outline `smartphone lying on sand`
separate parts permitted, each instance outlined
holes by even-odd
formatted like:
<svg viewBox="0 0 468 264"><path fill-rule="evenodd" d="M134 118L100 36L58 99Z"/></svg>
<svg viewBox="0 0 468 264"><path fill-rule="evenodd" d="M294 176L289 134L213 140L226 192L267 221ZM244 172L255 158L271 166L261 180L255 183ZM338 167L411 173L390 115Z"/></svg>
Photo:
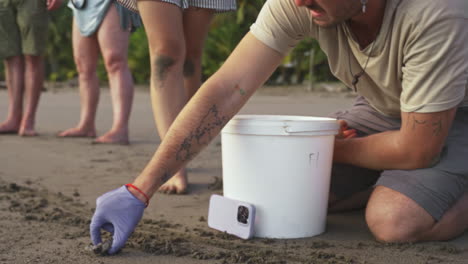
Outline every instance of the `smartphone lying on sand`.
<svg viewBox="0 0 468 264"><path fill-rule="evenodd" d="M251 204L235 200L214 194L210 198L208 217L208 226L214 229L231 234L244 239L248 239L253 236L255 216L255 207Z"/></svg>

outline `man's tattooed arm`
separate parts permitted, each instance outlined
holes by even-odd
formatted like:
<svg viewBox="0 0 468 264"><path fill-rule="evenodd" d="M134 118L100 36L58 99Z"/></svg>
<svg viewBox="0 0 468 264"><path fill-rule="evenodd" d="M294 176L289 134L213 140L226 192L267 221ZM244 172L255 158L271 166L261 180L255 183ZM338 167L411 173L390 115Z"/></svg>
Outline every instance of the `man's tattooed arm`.
<svg viewBox="0 0 468 264"><path fill-rule="evenodd" d="M435 121L432 122L432 129L434 130L432 130L434 135L438 136L442 133L443 127L442 119L440 118L439 120Z"/></svg>
<svg viewBox="0 0 468 264"><path fill-rule="evenodd" d="M181 161L186 161L191 159L198 151L193 150L194 147L198 149L198 146L205 145L209 143L219 132L222 128L227 122L228 118L224 116L220 116L220 114L216 105L213 105L208 111L202 119L198 127L187 136L183 141L179 149L176 154L176 160Z"/></svg>
<svg viewBox="0 0 468 264"><path fill-rule="evenodd" d="M160 183L161 185L167 182L172 176L167 170L166 170L161 178L161 183Z"/></svg>
<svg viewBox="0 0 468 264"><path fill-rule="evenodd" d="M413 113L412 115L412 128L413 130L417 129L418 126L430 125L430 128L435 136L439 136L442 132L443 128L443 121L441 117L436 117L435 120L428 121L420 118L416 118L416 117Z"/></svg>

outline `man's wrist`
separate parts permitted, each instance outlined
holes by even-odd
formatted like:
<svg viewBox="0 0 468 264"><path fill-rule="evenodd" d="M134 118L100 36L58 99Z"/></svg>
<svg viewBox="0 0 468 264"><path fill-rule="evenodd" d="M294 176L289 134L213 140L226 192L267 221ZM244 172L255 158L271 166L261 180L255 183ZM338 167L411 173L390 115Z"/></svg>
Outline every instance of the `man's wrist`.
<svg viewBox="0 0 468 264"><path fill-rule="evenodd" d="M149 196L145 194L142 190L135 185L130 183L125 185L127 189L131 194L144 203L147 207L149 203Z"/></svg>

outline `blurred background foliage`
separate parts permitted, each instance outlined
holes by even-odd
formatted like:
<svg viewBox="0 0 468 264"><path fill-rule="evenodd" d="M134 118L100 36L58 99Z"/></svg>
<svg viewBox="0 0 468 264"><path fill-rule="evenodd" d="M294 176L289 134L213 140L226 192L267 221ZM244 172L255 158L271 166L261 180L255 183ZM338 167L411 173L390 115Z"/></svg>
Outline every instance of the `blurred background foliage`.
<svg viewBox="0 0 468 264"><path fill-rule="evenodd" d="M217 14L213 22L212 27L206 40L205 51L203 59L203 79L209 78L223 63L254 22L262 6L266 0L238 0L238 10L233 12ZM335 80L329 70L326 57L320 49L316 41L311 39L305 39L296 46L285 58L282 65L273 74L268 83L273 84L300 84L311 79L315 82L331 81ZM48 45L46 57L46 80L54 82L61 82L75 79L77 74L73 59L71 34L72 12L64 5L60 9L51 13L51 21L49 31ZM145 31L141 28L131 35L129 54L129 65L136 83L145 84L149 83L150 70L148 46ZM98 75L101 81L107 81L105 69L101 58L98 69ZM3 64L0 68L3 80ZM311 64L313 67L313 77L310 69ZM314 58L311 63L311 54Z"/></svg>

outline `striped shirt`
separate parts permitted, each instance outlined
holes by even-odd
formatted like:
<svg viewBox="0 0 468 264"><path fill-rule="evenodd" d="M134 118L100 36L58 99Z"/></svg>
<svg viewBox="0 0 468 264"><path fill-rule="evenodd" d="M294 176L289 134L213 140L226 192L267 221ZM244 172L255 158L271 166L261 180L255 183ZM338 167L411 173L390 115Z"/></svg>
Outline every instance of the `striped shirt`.
<svg viewBox="0 0 468 264"><path fill-rule="evenodd" d="M236 0L155 0L158 1L165 2L174 4L184 9L191 7L196 7L216 10L216 12L224 12L236 10L237 6L236 4ZM115 0L123 6L134 12L138 13L137 0Z"/></svg>

